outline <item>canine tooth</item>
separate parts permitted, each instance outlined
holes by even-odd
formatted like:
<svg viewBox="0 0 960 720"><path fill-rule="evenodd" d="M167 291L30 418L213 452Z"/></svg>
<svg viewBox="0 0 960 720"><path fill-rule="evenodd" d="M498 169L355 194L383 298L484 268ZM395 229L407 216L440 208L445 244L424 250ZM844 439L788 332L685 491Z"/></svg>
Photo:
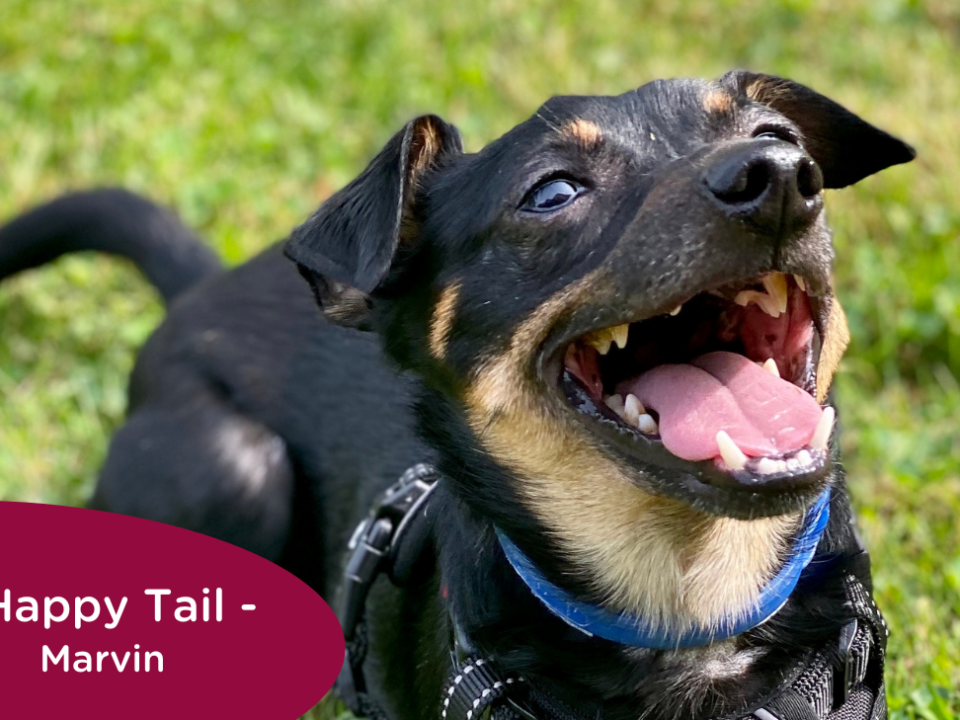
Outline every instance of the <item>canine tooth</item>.
<svg viewBox="0 0 960 720"><path fill-rule="evenodd" d="M747 461L747 457L739 448L726 432L722 430L716 434L716 441L722 458L726 465L734 470L742 470L746 465Z"/></svg>
<svg viewBox="0 0 960 720"><path fill-rule="evenodd" d="M641 414L638 419L638 427L642 433L650 435L657 434L659 430L658 424L652 416L648 414Z"/></svg>
<svg viewBox="0 0 960 720"><path fill-rule="evenodd" d="M776 299L768 294L758 293L756 300L757 303L764 312L774 318L778 318L781 313Z"/></svg>
<svg viewBox="0 0 960 720"><path fill-rule="evenodd" d="M776 361L772 358L770 358L762 364L763 369L779 379L780 376L779 370Z"/></svg>
<svg viewBox="0 0 960 720"><path fill-rule="evenodd" d="M618 394L613 394L605 399L605 404L618 415L622 417L624 416L624 403L622 397Z"/></svg>
<svg viewBox="0 0 960 720"><path fill-rule="evenodd" d="M628 423L635 426L639 426L639 419L641 415L645 414L645 409L636 396L632 394L628 394L624 402L624 417Z"/></svg>
<svg viewBox="0 0 960 720"><path fill-rule="evenodd" d="M787 310L788 300L788 290L786 277L783 273L777 272L766 273L762 279L763 285L768 294L774 301L778 311L777 316Z"/></svg>
<svg viewBox="0 0 960 720"><path fill-rule="evenodd" d="M812 461L812 457L808 451L804 449L799 452L796 456L796 458L801 465L804 466L810 465Z"/></svg>
<svg viewBox="0 0 960 720"><path fill-rule="evenodd" d="M619 349L624 349L627 345L629 330L629 323L624 323L624 324L608 329L612 337L613 344L616 344Z"/></svg>
<svg viewBox="0 0 960 720"><path fill-rule="evenodd" d="M769 295L755 290L744 290L737 293L734 298L734 302L739 305L745 307L752 303L756 303L766 313L774 318L779 317L780 313L776 300Z"/></svg>
<svg viewBox="0 0 960 720"><path fill-rule="evenodd" d="M829 406L824 409L809 444L814 450L826 451L835 420L835 409Z"/></svg>
<svg viewBox="0 0 960 720"><path fill-rule="evenodd" d="M800 468L801 464L797 458L793 457L786 460L786 468L792 472Z"/></svg>
<svg viewBox="0 0 960 720"><path fill-rule="evenodd" d="M806 285L804 280L802 276L795 274L794 273L793 277L797 285L801 291L806 292Z"/></svg>
<svg viewBox="0 0 960 720"><path fill-rule="evenodd" d="M682 307L682 303L669 312L669 316L674 316L678 315L681 311Z"/></svg>
<svg viewBox="0 0 960 720"><path fill-rule="evenodd" d="M585 342L593 347L598 351L600 355L605 355L609 352L613 339L608 330L604 329L591 333L584 338Z"/></svg>
<svg viewBox="0 0 960 720"><path fill-rule="evenodd" d="M756 468L757 474L767 475L781 472L781 464L779 461L769 458L764 457L757 463Z"/></svg>

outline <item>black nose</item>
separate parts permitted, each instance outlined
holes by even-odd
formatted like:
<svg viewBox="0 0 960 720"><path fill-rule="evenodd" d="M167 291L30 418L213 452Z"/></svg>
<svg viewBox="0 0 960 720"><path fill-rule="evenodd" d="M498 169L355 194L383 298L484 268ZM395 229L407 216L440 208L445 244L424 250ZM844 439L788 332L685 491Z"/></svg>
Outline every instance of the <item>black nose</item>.
<svg viewBox="0 0 960 720"><path fill-rule="evenodd" d="M770 231L790 232L809 225L823 209L820 193L823 188L822 172L817 164L799 147L780 140L750 140L728 147L715 158L704 173L703 180L709 191L726 212L750 219Z"/></svg>

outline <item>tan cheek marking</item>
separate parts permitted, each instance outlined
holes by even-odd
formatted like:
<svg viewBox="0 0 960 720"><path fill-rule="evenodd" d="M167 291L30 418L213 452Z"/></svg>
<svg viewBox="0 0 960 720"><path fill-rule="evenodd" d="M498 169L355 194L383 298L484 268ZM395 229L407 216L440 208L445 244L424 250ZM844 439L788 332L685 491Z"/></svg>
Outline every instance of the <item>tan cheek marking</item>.
<svg viewBox="0 0 960 720"><path fill-rule="evenodd" d="M585 146L590 147L596 146L600 141L602 137L602 133L600 127L594 122L578 118L566 124L561 130L561 134L565 136L573 139Z"/></svg>
<svg viewBox="0 0 960 720"><path fill-rule="evenodd" d="M597 588L615 608L637 611L659 624L699 622L712 624L755 601L759 591L776 570L780 554L800 515L743 522L700 514L684 503L644 492L594 442L566 410L545 401L542 390L524 376L524 369L554 323L583 293L604 286L600 272L595 271L547 301L517 329L506 352L485 362L466 396L468 420L483 446L520 479L519 493L568 556L570 562L594 578Z"/></svg>
<svg viewBox="0 0 960 720"><path fill-rule="evenodd" d="M816 398L821 403L825 400L842 357L850 341L849 330L845 314L835 295L832 302L824 336L817 373Z"/></svg>
<svg viewBox="0 0 960 720"><path fill-rule="evenodd" d="M709 92L704 96L702 104L705 110L710 113L719 114L725 114L730 112L733 107L733 97L724 91L715 90Z"/></svg>
<svg viewBox="0 0 960 720"><path fill-rule="evenodd" d="M441 359L445 357L447 346L455 317L455 313L462 285L460 281L456 280L443 288L431 318L429 337L429 348L435 358Z"/></svg>

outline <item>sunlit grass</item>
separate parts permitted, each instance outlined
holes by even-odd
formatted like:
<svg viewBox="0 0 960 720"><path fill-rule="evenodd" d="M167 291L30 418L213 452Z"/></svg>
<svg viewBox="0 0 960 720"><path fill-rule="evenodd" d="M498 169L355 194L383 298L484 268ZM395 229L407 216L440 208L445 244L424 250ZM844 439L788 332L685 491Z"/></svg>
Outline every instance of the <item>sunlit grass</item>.
<svg viewBox="0 0 960 720"><path fill-rule="evenodd" d="M855 339L838 381L846 457L855 498L876 566L878 598L892 625L888 681L893 718L947 718L960 711L960 420L960 210L956 198L960 181L960 8L954 0L711 1L653 2L505 0L473 4L354 0L350 2L95 0L3 0L0 19L0 216L6 217L69 188L119 183L173 205L231 263L240 262L302 220L322 198L352 177L390 134L416 112L435 111L461 127L469 149L476 149L527 116L552 93L620 93L657 76L716 76L736 66L791 76L824 92L917 145L921 159L828 198L838 249L837 280ZM77 504L89 493L109 435L122 419L126 381L135 351L163 315L152 290L122 262L78 256L0 286L0 497Z"/></svg>

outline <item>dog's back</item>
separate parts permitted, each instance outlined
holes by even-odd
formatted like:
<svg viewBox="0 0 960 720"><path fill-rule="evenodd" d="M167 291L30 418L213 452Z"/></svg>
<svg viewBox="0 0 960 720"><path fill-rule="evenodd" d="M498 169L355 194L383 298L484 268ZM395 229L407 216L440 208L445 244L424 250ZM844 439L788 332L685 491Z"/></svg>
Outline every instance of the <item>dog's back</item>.
<svg viewBox="0 0 960 720"><path fill-rule="evenodd" d="M36 208L0 229L0 278L49 262L64 254L90 249L133 259L169 305L168 316L140 351L130 380L128 418L112 440L90 507L166 522L213 535L281 563L323 592L323 562L318 562L323 551L339 556L344 538L376 492L429 453L413 435L410 386L384 362L377 337L325 322L307 285L277 244L238 268L223 272L217 259L175 215L144 198L123 190L103 190L68 195Z"/></svg>

